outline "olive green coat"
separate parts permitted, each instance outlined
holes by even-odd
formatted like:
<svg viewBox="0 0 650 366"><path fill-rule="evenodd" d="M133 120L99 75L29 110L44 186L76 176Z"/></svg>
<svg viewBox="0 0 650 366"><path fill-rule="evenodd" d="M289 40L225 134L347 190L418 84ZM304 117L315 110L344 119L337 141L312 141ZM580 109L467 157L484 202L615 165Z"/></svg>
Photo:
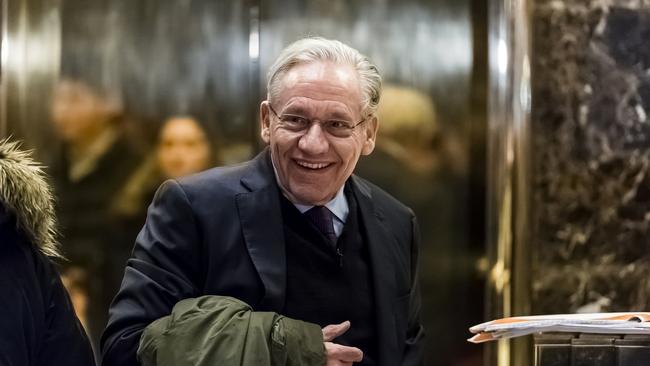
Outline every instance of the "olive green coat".
<svg viewBox="0 0 650 366"><path fill-rule="evenodd" d="M174 307L171 314L155 321L146 328L140 340L137 356L142 366L236 366L325 365L325 354L322 331L318 325L288 318L272 312L254 312L249 305L232 297L212 296L203 296L180 301Z"/></svg>

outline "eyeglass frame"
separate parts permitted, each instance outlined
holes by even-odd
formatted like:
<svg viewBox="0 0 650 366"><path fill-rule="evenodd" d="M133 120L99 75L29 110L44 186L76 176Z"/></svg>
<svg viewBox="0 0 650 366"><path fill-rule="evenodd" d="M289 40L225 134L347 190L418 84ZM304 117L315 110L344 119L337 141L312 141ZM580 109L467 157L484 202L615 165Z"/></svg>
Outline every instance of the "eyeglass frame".
<svg viewBox="0 0 650 366"><path fill-rule="evenodd" d="M330 135L337 138L347 138L351 137L355 129L360 125L368 120L370 116L366 116L361 120L353 125L345 126L346 130L350 132L350 134L346 136L338 136L330 133L327 128L323 127L322 122L334 121L341 122L347 122L342 120L330 120L320 121L322 126L325 130ZM287 123L282 118L275 110L272 106L270 102L267 102L269 109L275 116L280 122ZM296 117L305 119L309 122L307 127L302 130L307 131L316 119L311 118L307 118L299 115L289 115Z"/></svg>

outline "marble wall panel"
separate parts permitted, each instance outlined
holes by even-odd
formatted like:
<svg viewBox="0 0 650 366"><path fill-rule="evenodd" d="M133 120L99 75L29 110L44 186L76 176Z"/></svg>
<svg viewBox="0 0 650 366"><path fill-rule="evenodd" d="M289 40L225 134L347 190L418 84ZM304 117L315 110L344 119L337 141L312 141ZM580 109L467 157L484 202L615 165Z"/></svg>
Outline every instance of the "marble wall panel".
<svg viewBox="0 0 650 366"><path fill-rule="evenodd" d="M614 0L606 1L571 0L565 1L539 0L534 2L532 49L532 78L533 210L533 312L538 313L558 313L582 311L650 310L650 2Z"/></svg>

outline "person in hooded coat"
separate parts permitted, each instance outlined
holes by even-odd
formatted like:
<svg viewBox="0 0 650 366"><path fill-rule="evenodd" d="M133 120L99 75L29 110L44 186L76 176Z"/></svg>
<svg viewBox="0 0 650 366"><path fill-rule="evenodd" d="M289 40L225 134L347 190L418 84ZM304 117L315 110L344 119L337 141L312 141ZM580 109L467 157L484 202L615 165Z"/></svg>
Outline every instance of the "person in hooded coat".
<svg viewBox="0 0 650 366"><path fill-rule="evenodd" d="M54 215L52 194L40 166L30 158L29 154L18 150L18 144L0 139L0 355L0 366L29 366L33 365L66 366L90 366L95 365L92 349L85 332L75 313L70 300L52 260L61 258L56 241L56 221Z"/></svg>

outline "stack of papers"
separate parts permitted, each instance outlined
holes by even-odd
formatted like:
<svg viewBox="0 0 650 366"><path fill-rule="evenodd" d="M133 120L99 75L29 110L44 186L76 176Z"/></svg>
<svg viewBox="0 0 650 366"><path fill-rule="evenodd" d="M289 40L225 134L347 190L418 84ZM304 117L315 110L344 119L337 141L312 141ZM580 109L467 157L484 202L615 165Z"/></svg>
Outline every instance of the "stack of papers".
<svg viewBox="0 0 650 366"><path fill-rule="evenodd" d="M650 312L627 312L623 313L601 313L579 314L564 314L516 317L505 318L479 324L470 328L470 332L476 334L467 341L475 343L480 343L495 340L515 337L542 332L598 333L611 334L650 334Z"/></svg>

